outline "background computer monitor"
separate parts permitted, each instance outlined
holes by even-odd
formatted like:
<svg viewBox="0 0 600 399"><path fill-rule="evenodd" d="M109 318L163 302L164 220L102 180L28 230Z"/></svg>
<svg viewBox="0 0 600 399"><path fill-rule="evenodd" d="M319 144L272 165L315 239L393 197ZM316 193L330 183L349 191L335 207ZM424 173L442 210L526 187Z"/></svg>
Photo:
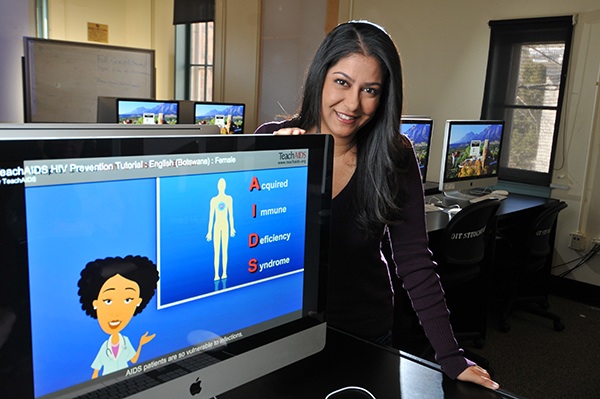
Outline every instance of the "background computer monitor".
<svg viewBox="0 0 600 399"><path fill-rule="evenodd" d="M97 122L102 123L110 123L129 124L137 125L141 124L148 125L167 124L172 125L180 123L180 117L179 102L175 100L165 101L166 100L144 99L105 97L98 97Z"/></svg>
<svg viewBox="0 0 600 399"><path fill-rule="evenodd" d="M142 99L138 100L132 99L117 99L117 114L118 118L117 122L121 124L177 124L179 117L178 101L166 101Z"/></svg>
<svg viewBox="0 0 600 399"><path fill-rule="evenodd" d="M216 125L220 127L222 134L240 134L244 133L245 104L239 103L227 103L205 102L194 102L194 124L205 125Z"/></svg>
<svg viewBox="0 0 600 399"><path fill-rule="evenodd" d="M497 120L447 120L445 127L439 189L449 196L456 195L463 197L480 194L482 190L497 185L500 155L504 126L504 122Z"/></svg>
<svg viewBox="0 0 600 399"><path fill-rule="evenodd" d="M401 122L401 132L409 138L413 144L419 164L419 166L423 182L426 181L427 170L428 164L430 147L433 128L433 120L428 118L402 117Z"/></svg>
<svg viewBox="0 0 600 399"><path fill-rule="evenodd" d="M135 382L150 387L139 393L107 397L159 398L180 397L209 398L320 350L325 343L324 288L327 264L328 210L331 197L331 164L333 143L328 135L284 136L263 135L190 135L179 129L119 125L53 126L1 125L0 130L0 233L2 271L0 305L16 313L17 321L0 353L2 390L6 397L33 398L63 398ZM137 363L92 379L94 357L112 356L112 348L106 345L108 335L93 316L100 304L86 300L90 278L84 271L89 263L134 263L127 255L144 257L144 267L156 266L159 278L139 313L134 315L123 331L123 350L136 347L146 331L155 337L143 346ZM225 243L225 233L229 243L218 247L229 253L227 276L223 276L223 257L219 257L219 279L214 279L214 242ZM212 214L233 209L233 219L216 217L211 231ZM142 288L148 285L130 277L127 288ZM112 303L111 297L99 299L102 304ZM198 361L207 361L211 366L201 367ZM122 304L136 300L134 294ZM108 258L123 257L125 262Z"/></svg>

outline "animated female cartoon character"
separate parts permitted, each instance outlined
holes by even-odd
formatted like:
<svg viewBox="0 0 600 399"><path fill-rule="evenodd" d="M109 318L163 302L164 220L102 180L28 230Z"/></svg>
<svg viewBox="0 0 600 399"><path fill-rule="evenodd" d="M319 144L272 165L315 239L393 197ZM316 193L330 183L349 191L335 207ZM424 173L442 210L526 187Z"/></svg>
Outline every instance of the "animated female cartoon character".
<svg viewBox="0 0 600 399"><path fill-rule="evenodd" d="M88 263L81 273L81 277L78 283L80 302L85 313L98 321L100 328L110 336L101 346L96 357L91 366L94 370L91 378L97 378L101 369L103 375L128 367L128 362L134 363L138 361L142 347L154 338L155 334L149 335L147 331L140 339L137 349L133 347L129 339L121 333L135 315L140 314L153 296L156 289L159 277L156 265L146 257L136 256L127 256L123 258L119 257L100 259Z"/></svg>

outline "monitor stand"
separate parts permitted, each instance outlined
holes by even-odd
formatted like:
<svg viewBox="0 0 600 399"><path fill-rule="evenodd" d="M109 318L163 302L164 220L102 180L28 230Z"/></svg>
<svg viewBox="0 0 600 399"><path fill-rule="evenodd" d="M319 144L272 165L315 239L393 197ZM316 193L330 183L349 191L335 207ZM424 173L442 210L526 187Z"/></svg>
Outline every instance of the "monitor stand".
<svg viewBox="0 0 600 399"><path fill-rule="evenodd" d="M439 186L439 182L425 181L423 184L424 189L424 193L427 197L427 195L432 195L440 193Z"/></svg>

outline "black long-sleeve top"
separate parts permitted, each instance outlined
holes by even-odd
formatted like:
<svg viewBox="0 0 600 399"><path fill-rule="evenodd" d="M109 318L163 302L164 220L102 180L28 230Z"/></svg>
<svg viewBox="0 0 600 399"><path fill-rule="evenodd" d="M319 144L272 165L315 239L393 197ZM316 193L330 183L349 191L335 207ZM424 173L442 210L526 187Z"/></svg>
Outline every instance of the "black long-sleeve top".
<svg viewBox="0 0 600 399"><path fill-rule="evenodd" d="M328 324L339 329L369 340L374 340L386 335L393 327L393 289L386 260L382 252L382 243L386 241L386 226L381 224L377 238L370 236L358 228L351 208L352 198L356 189L356 179L354 175L346 186L332 201L329 282L327 296L326 316ZM403 207L406 217L402 223L388 226L396 274L400 277L427 336L436 353L436 359L446 374L453 379L473 363L464 358L462 350L458 346L451 327L443 290L428 248L428 240L424 207L423 188L416 158L411 162L407 175L408 199ZM292 127L286 122L270 122L259 127L255 133L271 133L285 127Z"/></svg>

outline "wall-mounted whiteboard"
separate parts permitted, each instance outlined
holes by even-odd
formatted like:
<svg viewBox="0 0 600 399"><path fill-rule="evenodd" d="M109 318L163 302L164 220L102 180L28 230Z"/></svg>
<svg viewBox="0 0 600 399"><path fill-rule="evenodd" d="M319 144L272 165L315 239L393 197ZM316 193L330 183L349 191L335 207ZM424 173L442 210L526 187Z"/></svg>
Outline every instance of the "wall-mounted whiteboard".
<svg viewBox="0 0 600 399"><path fill-rule="evenodd" d="M155 56L153 50L34 38L25 37L24 42L24 54L25 122L41 122L96 123L98 96L144 98L155 98Z"/></svg>

